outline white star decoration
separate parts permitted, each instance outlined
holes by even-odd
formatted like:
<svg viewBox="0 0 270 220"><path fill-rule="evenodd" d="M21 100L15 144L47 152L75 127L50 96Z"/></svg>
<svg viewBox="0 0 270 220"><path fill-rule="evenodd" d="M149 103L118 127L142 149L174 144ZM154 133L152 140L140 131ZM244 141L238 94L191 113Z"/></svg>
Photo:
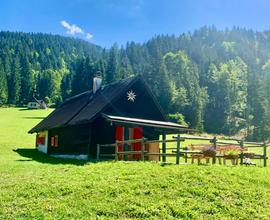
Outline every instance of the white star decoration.
<svg viewBox="0 0 270 220"><path fill-rule="evenodd" d="M127 93L127 97L128 101L134 102L136 98L136 94L131 90L128 92Z"/></svg>

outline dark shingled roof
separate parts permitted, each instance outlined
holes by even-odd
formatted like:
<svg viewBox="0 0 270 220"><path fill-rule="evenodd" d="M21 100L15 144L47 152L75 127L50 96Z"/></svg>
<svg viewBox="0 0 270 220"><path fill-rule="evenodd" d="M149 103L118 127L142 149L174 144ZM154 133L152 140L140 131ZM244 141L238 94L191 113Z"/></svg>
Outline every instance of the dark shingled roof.
<svg viewBox="0 0 270 220"><path fill-rule="evenodd" d="M33 133L45 130L62 127L84 123L90 121L116 98L130 86L142 77L140 76L135 76L109 84L103 87L94 95L92 91L88 91L73 97L64 102L61 106L55 110L46 118L30 130L28 133Z"/></svg>

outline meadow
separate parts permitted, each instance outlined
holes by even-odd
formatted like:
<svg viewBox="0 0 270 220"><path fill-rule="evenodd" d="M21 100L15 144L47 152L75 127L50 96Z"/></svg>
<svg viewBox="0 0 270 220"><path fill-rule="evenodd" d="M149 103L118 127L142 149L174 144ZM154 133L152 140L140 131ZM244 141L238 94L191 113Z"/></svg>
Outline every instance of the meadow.
<svg viewBox="0 0 270 220"><path fill-rule="evenodd" d="M27 110L20 108L0 108L0 219L146 219L270 219L270 167L256 167L212 165L165 165L153 162L104 162L68 160L51 158L36 151L34 146L35 136L27 134L28 130L49 114L51 110Z"/></svg>

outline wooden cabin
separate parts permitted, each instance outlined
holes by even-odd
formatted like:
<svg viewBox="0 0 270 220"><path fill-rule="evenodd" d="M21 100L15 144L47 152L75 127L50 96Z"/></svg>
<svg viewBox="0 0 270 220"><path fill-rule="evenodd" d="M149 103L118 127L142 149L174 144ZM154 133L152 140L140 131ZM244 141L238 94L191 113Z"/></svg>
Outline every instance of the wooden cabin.
<svg viewBox="0 0 270 220"><path fill-rule="evenodd" d="M29 109L39 109L40 107L39 103L32 101L30 102L28 102L27 107Z"/></svg>
<svg viewBox="0 0 270 220"><path fill-rule="evenodd" d="M161 108L153 94L146 83L141 76L135 76L112 83L105 86L101 86L101 79L96 77L93 82L93 89L73 97L63 103L60 107L56 109L47 117L29 131L29 133L36 133L36 145L38 150L50 155L62 157L89 158L95 158L97 151L97 144L109 144L114 143L118 140L137 139L144 137L150 139L159 139L160 134L167 132L175 133L186 127L175 123L168 122ZM140 150L140 143L132 145L136 150ZM156 150L159 152L159 145Z"/></svg>
<svg viewBox="0 0 270 220"><path fill-rule="evenodd" d="M47 107L46 103L42 100L39 100L35 99L37 100L33 100L29 102L28 101L27 108L30 109L47 109Z"/></svg>

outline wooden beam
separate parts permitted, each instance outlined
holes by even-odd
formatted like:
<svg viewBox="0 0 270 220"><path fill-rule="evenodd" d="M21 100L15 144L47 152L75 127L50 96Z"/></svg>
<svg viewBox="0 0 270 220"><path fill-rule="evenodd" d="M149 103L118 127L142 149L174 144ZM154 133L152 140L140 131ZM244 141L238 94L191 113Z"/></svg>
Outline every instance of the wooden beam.
<svg viewBox="0 0 270 220"><path fill-rule="evenodd" d="M267 146L268 145L264 144L263 149L264 163L264 167L268 166L267 165Z"/></svg>
<svg viewBox="0 0 270 220"><path fill-rule="evenodd" d="M216 152L217 146L217 139L215 136L211 141L213 144L215 152ZM215 164L216 162L216 153L212 160L212 164Z"/></svg>
<svg viewBox="0 0 270 220"><path fill-rule="evenodd" d="M131 154L130 155L138 154L142 153L140 154L144 153L145 156L148 152L146 151L139 150L141 151L118 151L118 153L116 154L121 155L127 155Z"/></svg>
<svg viewBox="0 0 270 220"><path fill-rule="evenodd" d="M162 142L162 155L163 153L162 158L162 162L164 162L165 164L166 160L166 154L165 156L166 152L166 135L163 131L162 138L162 140L165 142Z"/></svg>
<svg viewBox="0 0 270 220"><path fill-rule="evenodd" d="M165 153L167 154L159 153L147 153L144 155L148 156L152 155L156 156L154 155L159 156L173 157L177 156L176 155L176 153Z"/></svg>
<svg viewBox="0 0 270 220"><path fill-rule="evenodd" d="M250 144L251 145L257 145L262 146L265 144L261 142L249 142L245 141L244 143L248 145Z"/></svg>
<svg viewBox="0 0 270 220"><path fill-rule="evenodd" d="M99 160L100 154L100 146L101 145L97 144L97 151L96 160Z"/></svg>
<svg viewBox="0 0 270 220"><path fill-rule="evenodd" d="M141 147L141 160L144 161L145 159L145 143L144 138L142 138Z"/></svg>
<svg viewBox="0 0 270 220"><path fill-rule="evenodd" d="M176 152L177 150L176 155L176 164L179 164L180 162L180 134L178 134L177 137L177 148Z"/></svg>
<svg viewBox="0 0 270 220"><path fill-rule="evenodd" d="M127 151L127 145L124 141L126 140L126 136L127 134L125 133L129 132L126 130L129 129L125 126L123 126L122 141L122 143L123 151ZM123 158L126 162L127 161L128 155L124 154Z"/></svg>
<svg viewBox="0 0 270 220"><path fill-rule="evenodd" d="M214 139L212 138L198 137L192 137L182 136L183 139L194 140L209 140L209 141ZM178 138L176 137L172 137L176 139Z"/></svg>
<svg viewBox="0 0 270 220"><path fill-rule="evenodd" d="M142 139L130 139L132 140L127 140L117 141L118 146L119 145L128 144L134 143L138 143L142 141Z"/></svg>
<svg viewBox="0 0 270 220"><path fill-rule="evenodd" d="M240 144L241 151L240 158L240 163L242 166L243 162L243 156L244 142L242 141L241 140L239 144Z"/></svg>
<svg viewBox="0 0 270 220"><path fill-rule="evenodd" d="M46 138L48 138L47 145L47 155L50 155L51 151L50 153L51 145L51 132L49 129L47 132L48 137Z"/></svg>
<svg viewBox="0 0 270 220"><path fill-rule="evenodd" d="M115 159L117 162L118 158L118 145L116 140L115 147Z"/></svg>
<svg viewBox="0 0 270 220"><path fill-rule="evenodd" d="M92 132L92 127L90 124L89 130L89 134L88 147L88 160L90 158L90 154L91 142L91 138L92 134L91 136ZM99 158L98 159L99 155L98 154L97 161ZM94 158L94 155L93 156Z"/></svg>

